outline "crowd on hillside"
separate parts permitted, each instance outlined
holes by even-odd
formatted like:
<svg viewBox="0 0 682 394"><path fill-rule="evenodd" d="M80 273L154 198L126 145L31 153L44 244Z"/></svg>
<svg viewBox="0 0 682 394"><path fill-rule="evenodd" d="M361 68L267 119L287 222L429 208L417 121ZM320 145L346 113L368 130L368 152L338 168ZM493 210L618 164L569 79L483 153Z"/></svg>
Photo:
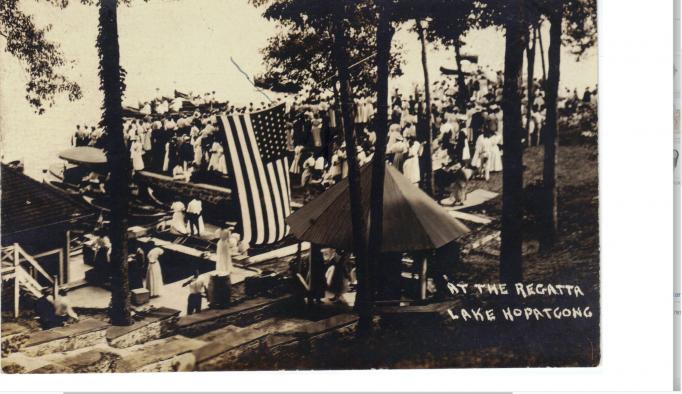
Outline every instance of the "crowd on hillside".
<svg viewBox="0 0 682 394"><path fill-rule="evenodd" d="M503 115L501 107L503 74L499 71L492 77L480 69L465 77L465 105L458 106L459 89L456 77L444 77L431 85L431 120L425 123L425 102L423 92L417 87L408 92L396 89L390 93L389 126L386 153L387 161L401 171L413 184L420 184L425 178L426 154L431 156L437 192L451 195L443 202L447 204L461 204L465 196L465 184L472 177L489 178L491 173L502 171ZM201 179L216 183L225 182L229 174L224 143L219 131L218 114L244 113L266 108L267 104L236 106L228 102L220 103L215 98L215 92L196 95L175 92L175 99L159 97L139 105L124 121L124 135L134 170L149 170L187 181ZM310 196L339 181L348 174L347 152L342 134L341 118L337 100L332 92L307 89L303 93L285 98L287 115L287 147L290 159L290 171L297 184ZM368 163L375 153L376 134L373 122L376 112L376 95L357 95L354 99L354 117L357 161L361 165ZM523 87L523 126L527 133L524 143L530 146L541 143L545 117L545 95L540 81L536 78L533 82L534 101L528 112L527 88ZM596 107L597 87L579 96L577 90L566 92L560 106L561 113L569 122L585 123L586 114ZM100 128L78 125L73 138L73 145L105 148L105 134ZM423 152L427 134L431 132L431 152Z"/></svg>

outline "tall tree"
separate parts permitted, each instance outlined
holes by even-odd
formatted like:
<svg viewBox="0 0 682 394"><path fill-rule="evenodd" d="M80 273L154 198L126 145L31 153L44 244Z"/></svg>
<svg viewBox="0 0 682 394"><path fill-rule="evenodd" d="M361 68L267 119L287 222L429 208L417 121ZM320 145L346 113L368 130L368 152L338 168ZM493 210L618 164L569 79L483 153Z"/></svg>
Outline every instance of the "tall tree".
<svg viewBox="0 0 682 394"><path fill-rule="evenodd" d="M532 119L532 112L534 104L535 94L534 75L536 48L537 37L536 33L535 24L531 22L530 27L527 33L526 60L527 58L527 99L528 97L526 112L526 124L529 131L530 131L530 123ZM529 147L531 144L530 133L528 133L527 144ZM539 133L541 131L537 130L535 131Z"/></svg>
<svg viewBox="0 0 682 394"><path fill-rule="evenodd" d="M120 66L120 59L117 24L117 0L99 0L99 30L97 41L99 61L100 89L104 94L101 125L106 133L107 143L106 153L109 170L108 191L111 203L110 226L112 277L112 293L110 311L111 322L115 325L132 325L128 274L127 251L127 229L129 205L129 186L131 179L131 165L123 134L122 107L122 97L125 89L124 72Z"/></svg>
<svg viewBox="0 0 682 394"><path fill-rule="evenodd" d="M560 9L551 13L549 17L550 25L550 38L548 54L549 71L546 86L546 100L547 106L544 144L543 188L545 192L545 205L542 210L542 221L543 229L540 242L543 249L549 248L555 242L557 230L557 180L556 173L557 151L558 110L557 104L560 75L561 40L563 15Z"/></svg>
<svg viewBox="0 0 682 394"><path fill-rule="evenodd" d="M505 41L505 62L502 106L504 115L503 120L503 146L504 150L503 161L503 192L502 203L500 273L501 280L506 283L511 283L521 281L523 276L522 261L522 243L523 239L522 230L523 208L523 151L522 142L523 134L521 120L521 93L519 89L525 44L527 24L525 20L525 0L510 0L502 5L501 15L503 19L506 36Z"/></svg>
<svg viewBox="0 0 682 394"><path fill-rule="evenodd" d="M596 44L596 28L597 4L596 0L572 0L561 2L547 0L540 7L550 21L550 43L548 57L548 76L546 90L546 101L547 114L544 139L544 148L543 184L545 205L542 210L543 235L540 239L542 249L546 249L555 244L558 226L558 197L556 168L558 144L558 93L560 78L561 50L563 41L578 59L590 48Z"/></svg>
<svg viewBox="0 0 682 394"><path fill-rule="evenodd" d="M376 60L377 75L376 88L377 96L376 113L374 118L376 134L376 147L372 162L372 181L370 195L370 229L368 245L369 262L376 265L380 258L383 239L383 225L384 185L386 161L385 156L388 131L388 112L389 108L388 95L389 64L391 44L394 30L391 24L393 7L391 0L377 0L378 23L376 39L376 49L377 53Z"/></svg>
<svg viewBox="0 0 682 394"><path fill-rule="evenodd" d="M547 77L545 57L545 53L542 35L542 25L543 23L541 19L535 29L535 32L537 36L539 45L541 59L542 73L542 79L543 87Z"/></svg>
<svg viewBox="0 0 682 394"><path fill-rule="evenodd" d="M424 30L421 19L417 18L415 22L417 31L421 46L421 59L424 78L425 112L424 110L423 128L425 140L424 141L424 150L425 158L424 163L426 167L424 173L427 177L424 181L425 190L429 195L433 196L435 188L434 182L432 160L431 154L432 136L431 125L432 127L432 119L431 98L429 77L427 55L427 47Z"/></svg>
<svg viewBox="0 0 682 394"><path fill-rule="evenodd" d="M341 108L349 171L348 176L351 207L351 218L353 233L353 250L356 260L356 268L358 276L358 293L356 299L356 306L360 319L358 328L360 333L364 333L371 329L371 296L369 270L367 255L366 233L367 225L362 202L362 192L360 178L359 167L355 150L355 129L354 124L352 91L348 69L346 26L347 5L339 1L335 8L336 19L334 25L334 34L335 38L334 53L338 72L339 92L341 99Z"/></svg>
<svg viewBox="0 0 682 394"><path fill-rule="evenodd" d="M18 0L2 0L0 4L0 36L4 38L6 51L19 60L24 68L27 78L25 98L35 111L41 114L55 103L55 95L64 94L72 101L79 99L83 96L79 85L60 71L69 63L60 48L59 44L48 39L48 34L53 26L40 27L36 25L32 17L21 10ZM64 0L59 1L47 0L45 2L60 8L68 6L68 1Z"/></svg>

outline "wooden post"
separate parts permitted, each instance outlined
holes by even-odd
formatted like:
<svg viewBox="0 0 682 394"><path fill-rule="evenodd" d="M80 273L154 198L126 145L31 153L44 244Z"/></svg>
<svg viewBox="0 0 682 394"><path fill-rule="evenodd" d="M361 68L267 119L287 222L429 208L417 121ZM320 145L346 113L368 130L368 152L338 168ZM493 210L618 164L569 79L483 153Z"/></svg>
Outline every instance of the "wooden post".
<svg viewBox="0 0 682 394"><path fill-rule="evenodd" d="M14 242L12 252L13 250L13 260L15 267L19 265L19 255L18 244Z"/></svg>
<svg viewBox="0 0 682 394"><path fill-rule="evenodd" d="M53 299L56 300L58 296L59 285L58 282L58 277L59 276L55 275L53 277L53 286L52 291L53 295Z"/></svg>
<svg viewBox="0 0 682 394"><path fill-rule="evenodd" d="M427 282L427 263L428 259L425 255L421 260L419 277L420 285L420 300L426 300Z"/></svg>
<svg viewBox="0 0 682 394"><path fill-rule="evenodd" d="M20 286L19 271L18 273L17 268L15 265L14 282L14 317L17 318L19 317L19 311L20 290Z"/></svg>
<svg viewBox="0 0 682 394"><path fill-rule="evenodd" d="M70 259L71 249L70 245L71 237L71 231L67 230L65 235L66 239L66 247L64 251L65 255L64 260L65 265L63 273L62 283L68 283L70 278Z"/></svg>
<svg viewBox="0 0 682 394"><path fill-rule="evenodd" d="M65 283L65 279L64 258L64 250L60 249L58 253L59 257L59 283L60 285Z"/></svg>
<svg viewBox="0 0 682 394"><path fill-rule="evenodd" d="M14 293L14 317L17 318L19 317L20 285L19 259L19 252L17 247L17 243L14 243L12 251L13 253L13 259L15 280Z"/></svg>

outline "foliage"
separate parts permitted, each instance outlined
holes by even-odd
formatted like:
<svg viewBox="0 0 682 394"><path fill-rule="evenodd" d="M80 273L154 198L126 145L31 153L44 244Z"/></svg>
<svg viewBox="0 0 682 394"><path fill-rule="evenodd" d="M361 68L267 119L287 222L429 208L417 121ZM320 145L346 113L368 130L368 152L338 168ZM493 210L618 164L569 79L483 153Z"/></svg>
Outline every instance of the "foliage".
<svg viewBox="0 0 682 394"><path fill-rule="evenodd" d="M26 99L33 108L39 113L43 113L46 107L52 107L56 94L66 94L71 101L82 98L82 92L77 83L71 80L59 71L67 62L58 44L48 40L47 35L51 28L50 24L42 28L36 25L32 16L28 15L21 10L17 0L2 0L0 4L0 35L4 37L6 42L5 50L15 57L20 60L29 79L26 85ZM68 4L68 0L45 0L51 4L63 8Z"/></svg>
<svg viewBox="0 0 682 394"><path fill-rule="evenodd" d="M579 59L585 52L588 49L595 46L597 41L597 0L572 0L564 2L563 12L565 21L563 43L570 48L572 52Z"/></svg>
<svg viewBox="0 0 682 394"><path fill-rule="evenodd" d="M40 114L44 113L45 109L53 106L57 95L65 94L71 102L82 98L82 92L80 86L61 71L65 67L71 63L64 56L59 44L47 38L53 26L49 25L43 27L37 26L32 16L22 11L18 0L1 0L0 5L0 34L5 40L5 50L21 62L28 78L25 100ZM70 5L70 0L40 0L46 4L63 9ZM83 5L99 5L99 0L79 0ZM132 0L118 0L120 5L130 5Z"/></svg>
<svg viewBox="0 0 682 394"><path fill-rule="evenodd" d="M334 43L333 25L335 20L333 2L310 0L251 0L252 4L259 6L267 5L262 15L266 18L278 22L281 28L277 34L269 39L268 44L262 51L267 71L259 80L269 81L271 86L277 81L282 83L299 87L330 88L336 81L337 68L332 54ZM347 7L349 11L344 21L348 35L348 63L351 67L351 84L356 91L365 93L373 90L376 79L376 69L372 59L375 55L377 15L373 2L365 0L351 0ZM400 75L400 58L397 51L393 51L390 61L392 75Z"/></svg>

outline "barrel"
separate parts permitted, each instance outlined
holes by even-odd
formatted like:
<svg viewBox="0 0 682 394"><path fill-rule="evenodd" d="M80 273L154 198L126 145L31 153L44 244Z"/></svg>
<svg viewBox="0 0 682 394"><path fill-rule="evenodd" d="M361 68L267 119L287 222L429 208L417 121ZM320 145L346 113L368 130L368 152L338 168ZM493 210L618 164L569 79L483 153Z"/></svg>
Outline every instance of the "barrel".
<svg viewBox="0 0 682 394"><path fill-rule="evenodd" d="M210 278L207 294L210 309L223 309L229 307L231 300L231 282L229 274L218 274L210 276Z"/></svg>

